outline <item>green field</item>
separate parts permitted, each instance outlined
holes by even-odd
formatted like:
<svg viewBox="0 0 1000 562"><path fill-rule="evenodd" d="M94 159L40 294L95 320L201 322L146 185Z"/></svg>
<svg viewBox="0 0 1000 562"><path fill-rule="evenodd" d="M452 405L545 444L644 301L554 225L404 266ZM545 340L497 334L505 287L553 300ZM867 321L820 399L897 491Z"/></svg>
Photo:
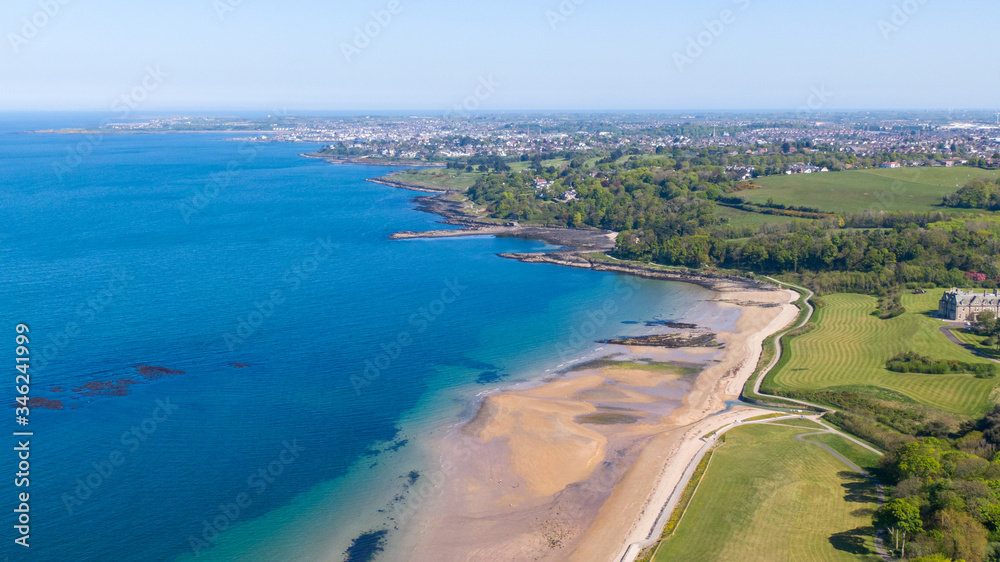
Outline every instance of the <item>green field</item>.
<svg viewBox="0 0 1000 562"><path fill-rule="evenodd" d="M472 186L483 174L477 172L467 173L462 170L441 168L428 168L407 170L388 179L433 188L456 190L463 191Z"/></svg>
<svg viewBox="0 0 1000 562"><path fill-rule="evenodd" d="M761 204L773 199L775 203L816 208L825 212L861 212L869 209L889 211L911 210L920 211L941 210L940 204L943 195L955 192L973 178L982 176L994 179L1000 176L1000 172L967 167L947 168L912 168L857 170L812 174L785 175L760 178L754 181L762 187L756 190L740 192L750 202Z"/></svg>
<svg viewBox="0 0 1000 562"><path fill-rule="evenodd" d="M825 434L813 435L805 438L810 441L823 444L836 451L861 468L870 472L878 468L879 463L881 456L851 441L840 435L830 433Z"/></svg>
<svg viewBox="0 0 1000 562"><path fill-rule="evenodd" d="M543 167L553 167L560 169L569 162L563 158L553 159L543 160L542 163ZM523 161L519 162L510 162L509 165L514 172L520 172L528 169L531 165L531 161Z"/></svg>
<svg viewBox="0 0 1000 562"><path fill-rule="evenodd" d="M984 345L983 342L986 338L984 336L975 334L963 328L956 328L951 331L956 337L960 341L971 349L983 354L989 358L1000 359L1000 354L995 347Z"/></svg>
<svg viewBox="0 0 1000 562"><path fill-rule="evenodd" d="M656 554L654 561L772 561L776 560L815 561L859 560L874 555L871 520L876 500L874 485L821 448L793 439L806 430L764 425L748 425L728 431L725 444L716 451L704 477L673 537L663 542Z"/></svg>
<svg viewBox="0 0 1000 562"><path fill-rule="evenodd" d="M762 421L767 420L775 418L782 417L788 415L783 412L774 412L772 413L759 415L744 419L743 422Z"/></svg>
<svg viewBox="0 0 1000 562"><path fill-rule="evenodd" d="M902 395L916 402L956 414L972 416L981 415L994 404L991 395L998 383L997 379L978 379L971 375L959 374L940 375L895 373L884 369L886 361L897 354L912 351L938 359L977 362L985 361L951 342L938 329L943 323L929 315L937 309L943 288L920 295L904 294L901 299L908 312L896 318L885 321L869 314L877 307L875 297L852 294L836 294L823 297L825 305L817 309L815 329L790 341L785 351L790 354L767 380L769 388L796 390L835 389L839 387L880 387Z"/></svg>
<svg viewBox="0 0 1000 562"><path fill-rule="evenodd" d="M819 431L828 429L829 428L807 419L796 419L778 420L770 423L777 425L788 426L810 430L815 430Z"/></svg>
<svg viewBox="0 0 1000 562"><path fill-rule="evenodd" d="M777 224L790 223L796 220L804 222L812 222L812 219L806 219L783 216L784 215L770 215L750 212L735 208L718 205L716 208L716 215L720 218L727 219L730 226L736 227L751 226L756 227L766 223L771 224Z"/></svg>
<svg viewBox="0 0 1000 562"><path fill-rule="evenodd" d="M463 191L472 186L484 173L476 171L472 172L467 172L462 169L433 168L407 170L388 179L430 188ZM509 164L513 172L520 172L530 167L531 162L514 162ZM558 168L566 163L566 159L543 160L544 167L553 166Z"/></svg>

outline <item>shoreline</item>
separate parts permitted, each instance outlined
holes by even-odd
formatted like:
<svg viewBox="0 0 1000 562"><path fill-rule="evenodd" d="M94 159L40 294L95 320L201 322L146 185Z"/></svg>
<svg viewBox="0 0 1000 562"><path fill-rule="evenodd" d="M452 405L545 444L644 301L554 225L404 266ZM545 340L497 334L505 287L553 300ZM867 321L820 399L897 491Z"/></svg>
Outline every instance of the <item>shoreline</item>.
<svg viewBox="0 0 1000 562"><path fill-rule="evenodd" d="M617 232L592 228L579 228L521 225L515 222L499 223L495 219L485 220L471 211L469 201L447 198L462 193L455 190L437 189L389 179L391 175L367 180L369 182L396 188L435 194L413 198L417 210L442 216L440 223L463 227L459 229L395 232L389 238L393 240L427 239L484 236L513 237L539 240L562 248L555 252L519 253L504 253L497 256L526 263L544 263L569 267L621 273L647 278L690 283L714 290L760 290L774 287L773 283L745 277L707 273L694 273L690 271L624 262L617 263L589 258L585 254L611 252L616 246Z"/></svg>
<svg viewBox="0 0 1000 562"><path fill-rule="evenodd" d="M574 251L569 252L537 253L518 253L500 254L500 257L516 260L525 263L544 263L591 270L618 273L652 279L689 283L719 292L762 291L773 290L774 284L749 278L705 273L693 273L688 271L664 269L651 265L638 265L628 262L617 263L587 258Z"/></svg>
<svg viewBox="0 0 1000 562"><path fill-rule="evenodd" d="M584 253L614 249L615 232L493 224L473 215L467 201L445 198L458 192L431 189L373 177L369 182L436 194L415 199L420 210L441 215L444 223L464 227L458 230L397 233L390 238L402 239L489 235L534 238L565 247L554 253L500 254L504 258L694 284L713 291L717 310L738 309L740 317L732 331L717 334L724 347L715 363L708 362L676 401L663 399L665 380L650 379L648 373L613 365L537 380L538 386L501 390L485 396L472 420L453 428L432 446L446 477L391 550L412 560L468 559L603 560L633 560L643 545L656 536L684 484L687 466L702 453L705 433L759 414L752 405L735 405L763 350L763 341L789 324L798 315L797 294L755 279L590 259ZM673 351L655 347L631 348L626 348L632 361ZM683 348L694 356L707 352L702 348ZM456 537L455 527L466 531Z"/></svg>
<svg viewBox="0 0 1000 562"><path fill-rule="evenodd" d="M314 153L302 153L300 156L313 159L318 159L333 164L342 164L393 167L430 168L441 168L445 167L445 163L403 160L393 161L395 160L383 161L379 160L373 161L369 160L368 157L339 157L325 156ZM303 142L313 143L315 141L299 141ZM276 142L274 141L255 141L258 142Z"/></svg>
<svg viewBox="0 0 1000 562"><path fill-rule="evenodd" d="M458 192L451 190L436 188L414 184L409 184L404 182L386 179L393 176L393 174L376 178L370 178L366 180L368 182L397 188L407 190L428 193L449 194ZM303 156L314 158L321 158L316 156L309 156L304 154ZM325 161L333 163L330 159L324 159Z"/></svg>
<svg viewBox="0 0 1000 562"><path fill-rule="evenodd" d="M632 543L644 543L670 514L676 490L683 490L685 470L706 444L700 437L715 429L761 413L750 405L726 406L738 397L743 384L755 368L763 340L796 317L793 294L785 290L745 291L717 290L711 300L716 318L728 310L740 310L734 329L719 334L725 349L683 348L679 350L607 346L624 352L625 361L601 361L595 369L581 364L558 376L539 379L532 384L501 389L485 396L471 420L450 429L432 445L443 471L449 476L400 538L392 553L413 560L619 560L638 551ZM652 357L659 370L676 350L705 358L703 369L696 376L669 374L670 366L660 372L634 364ZM460 537L452 533L455 527L467 530Z"/></svg>
<svg viewBox="0 0 1000 562"><path fill-rule="evenodd" d="M81 128L77 129L63 129L29 130L17 132L11 132L11 134L44 134L67 135L117 135L140 134L274 134L274 131L262 130L160 130L132 129L116 129L110 130L100 129Z"/></svg>
<svg viewBox="0 0 1000 562"><path fill-rule="evenodd" d="M752 294L744 292L720 293L733 303L722 301L723 305L741 309L741 316L735 331L726 338L727 343L740 349L730 349L732 356L699 374L699 384L685 397L686 409L679 410L673 420L677 428L661 436L644 451L647 457L637 460L631 483L633 494L624 488L617 502L634 507L639 499L639 508L626 532L619 535L618 546L609 560L634 560L642 548L657 538L686 484L689 476L688 469L703 453L705 434L760 414L760 410L747 403L723 409L726 404L738 400L746 382L753 373L763 351L764 340L794 322L800 310L794 304L799 297L793 290L772 291L773 296L784 295L785 299L762 299L757 314L753 314ZM654 486L642 490L642 485L649 471L655 471ZM606 516L613 517L615 507L609 504ZM769 306L780 302L780 307Z"/></svg>

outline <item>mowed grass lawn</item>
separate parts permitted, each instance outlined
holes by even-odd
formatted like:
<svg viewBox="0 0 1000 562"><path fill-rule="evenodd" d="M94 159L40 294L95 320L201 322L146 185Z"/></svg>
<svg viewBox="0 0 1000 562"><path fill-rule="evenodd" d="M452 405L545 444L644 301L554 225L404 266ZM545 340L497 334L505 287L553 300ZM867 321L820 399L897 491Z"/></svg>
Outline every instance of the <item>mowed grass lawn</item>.
<svg viewBox="0 0 1000 562"><path fill-rule="evenodd" d="M930 316L930 311L936 311L943 288L922 295L904 294L902 300L906 313L894 319L883 320L871 315L877 306L875 297L852 294L835 294L821 297L825 305L817 309L815 330L790 340L786 347L789 358L767 382L773 387L802 390L834 389L838 387L863 386L889 389L920 403L960 415L979 416L993 405L992 394L1000 379L980 379L964 374L935 375L894 373L885 369L885 361L900 353L910 351L938 359L981 363L987 361L948 340L938 329L944 323Z"/></svg>
<svg viewBox="0 0 1000 562"><path fill-rule="evenodd" d="M945 168L912 168L857 170L811 174L786 175L761 178L755 181L762 188L739 193L754 203L765 203L771 198L777 203L793 206L807 206L827 212L859 212L871 209L889 211L911 210L918 211L939 210L943 195L953 193L973 178L982 176L994 179L1000 176L1000 172L967 167Z"/></svg>
<svg viewBox="0 0 1000 562"><path fill-rule="evenodd" d="M986 337L975 334L962 327L955 327L952 332L958 340L970 348L983 354L988 357L996 359L1000 359L1000 353L995 346L988 346L983 343Z"/></svg>
<svg viewBox="0 0 1000 562"><path fill-rule="evenodd" d="M464 191L473 185L484 173L476 171L467 172L463 169L435 168L407 170L389 179L400 181L426 187ZM531 162L514 162L510 164L512 171L519 172L525 170L530 166ZM566 159L543 160L543 166L553 166L558 168L566 163ZM473 169L478 170L478 165Z"/></svg>
<svg viewBox="0 0 1000 562"><path fill-rule="evenodd" d="M555 167L556 169L560 169L569 162L568 160L561 158L555 159L542 160L542 167ZM508 164L513 172L520 172L526 170L531 166L531 162L525 161L519 162L509 162ZM595 157L594 161L597 161Z"/></svg>
<svg viewBox="0 0 1000 562"><path fill-rule="evenodd" d="M805 437L810 441L823 444L836 451L861 468L870 472L878 468L881 457L877 454L851 441L840 435L832 433L826 433Z"/></svg>
<svg viewBox="0 0 1000 562"><path fill-rule="evenodd" d="M470 187L484 174L476 172L468 173L463 170L439 168L420 169L408 170L389 179L434 188L439 188L463 191Z"/></svg>
<svg viewBox="0 0 1000 562"><path fill-rule="evenodd" d="M725 443L715 453L704 477L673 537L662 543L653 560L661 562L688 561L855 561L874 554L871 516L877 505L875 486L819 447L798 441L793 437L809 430L766 425L747 425L727 432Z"/></svg>

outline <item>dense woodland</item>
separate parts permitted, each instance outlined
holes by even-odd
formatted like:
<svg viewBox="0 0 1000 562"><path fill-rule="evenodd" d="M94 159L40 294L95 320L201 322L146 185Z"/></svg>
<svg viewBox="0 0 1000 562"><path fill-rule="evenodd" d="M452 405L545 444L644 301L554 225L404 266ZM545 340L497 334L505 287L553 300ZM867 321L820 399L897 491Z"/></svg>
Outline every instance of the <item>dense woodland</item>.
<svg viewBox="0 0 1000 562"><path fill-rule="evenodd" d="M963 208L984 209L993 211L1000 210L1000 179L990 182L982 178L976 178L955 193L944 197L943 202L944 206Z"/></svg>
<svg viewBox="0 0 1000 562"><path fill-rule="evenodd" d="M620 231L616 257L696 268L707 267L793 276L820 293L841 291L881 294L893 287L965 286L973 274L979 286L994 287L1000 279L1000 259L997 254L1000 221L957 215L953 219L942 206L942 212L876 212L836 215L807 207L787 207L776 203L751 204L741 198L739 193L755 187L750 179L744 179L745 170L725 170L724 162L761 160L750 156L729 156L707 151L697 154L674 151L670 154L635 156L612 154L589 167L582 156L574 156L565 168L545 167L538 156L525 172L512 172L496 167L470 187L467 195L499 218L556 225L587 226ZM953 196L957 202L988 209L1000 199L1000 185L977 178ZM764 214L781 215L811 220L733 227L719 214L720 206L736 207ZM536 188L535 177L553 182L548 187ZM823 161L819 152L812 159Z"/></svg>
<svg viewBox="0 0 1000 562"><path fill-rule="evenodd" d="M882 480L894 484L889 501L877 511L873 519L875 525L890 531L888 545L899 554L914 557L944 556L928 560L961 560L976 562L1000 560L1000 416L1000 405L982 420L964 423L955 435L922 437L897 446L884 460Z"/></svg>

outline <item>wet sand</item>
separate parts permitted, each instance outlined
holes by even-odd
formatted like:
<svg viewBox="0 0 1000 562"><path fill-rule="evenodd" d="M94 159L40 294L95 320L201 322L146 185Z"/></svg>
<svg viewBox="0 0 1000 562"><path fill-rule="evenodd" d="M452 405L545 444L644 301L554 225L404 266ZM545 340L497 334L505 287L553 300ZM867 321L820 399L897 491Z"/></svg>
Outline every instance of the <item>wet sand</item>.
<svg viewBox="0 0 1000 562"><path fill-rule="evenodd" d="M717 293L719 310L739 308L735 329L717 334L724 348L670 350L646 347L609 346L619 364L607 361L563 374L530 386L507 389L485 396L473 420L445 432L434 444L440 463L434 494L412 515L401 536L386 553L386 558L436 562L458 560L619 560L630 543L645 540L686 467L702 446L701 436L732 421L760 414L756 409L738 406L726 412L726 401L735 400L756 365L763 340L792 321L797 313L791 291L729 291ZM661 361L681 355L688 358L704 357L706 366L697 374Z"/></svg>

